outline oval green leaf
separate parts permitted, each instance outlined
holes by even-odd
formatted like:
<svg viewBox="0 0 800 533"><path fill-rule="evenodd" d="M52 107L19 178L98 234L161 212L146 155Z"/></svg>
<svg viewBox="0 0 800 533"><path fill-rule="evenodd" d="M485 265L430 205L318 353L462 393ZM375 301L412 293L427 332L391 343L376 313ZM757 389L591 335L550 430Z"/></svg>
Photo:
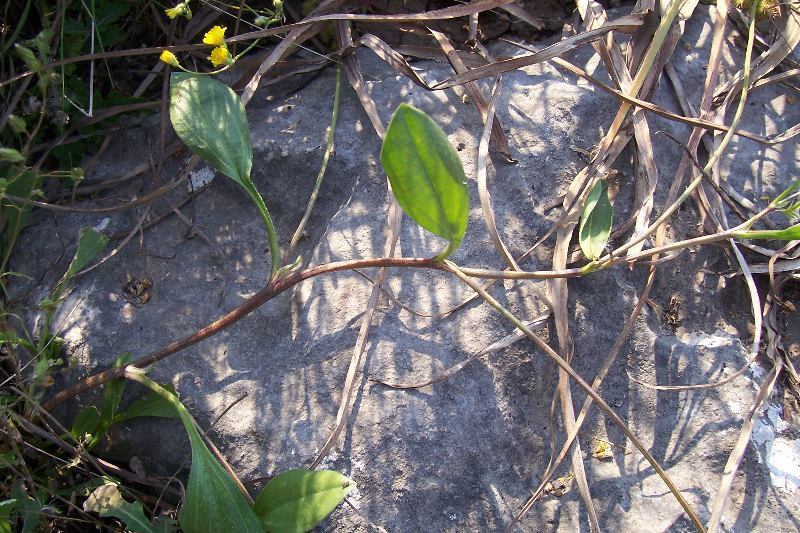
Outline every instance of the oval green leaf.
<svg viewBox="0 0 800 533"><path fill-rule="evenodd" d="M455 250L463 238L467 226L469 211L469 201L466 177L458 155L439 126L426 113L406 104L401 104L394 113L383 142L381 153L381 162L391 184L394 195L402 209L418 224L429 231L449 241L451 250Z"/></svg>
<svg viewBox="0 0 800 533"><path fill-rule="evenodd" d="M177 134L188 147L219 170L244 186L249 179L252 165L252 148L250 143L248 125L244 106L236 94L226 85L208 76L177 72L171 75L170 84L170 119Z"/></svg>
<svg viewBox="0 0 800 533"><path fill-rule="evenodd" d="M304 532L310 530L331 513L355 485L353 481L338 472L330 471L315 471L303 469L296 469L281 473L268 483L256 500L254 510L259 517L265 529L271 532Z"/></svg>
<svg viewBox="0 0 800 533"><path fill-rule="evenodd" d="M579 229L579 244L585 256L593 261L599 258L610 236L613 216L613 208L609 201L607 191L607 184L602 180L597 182L588 195L581 214Z"/></svg>

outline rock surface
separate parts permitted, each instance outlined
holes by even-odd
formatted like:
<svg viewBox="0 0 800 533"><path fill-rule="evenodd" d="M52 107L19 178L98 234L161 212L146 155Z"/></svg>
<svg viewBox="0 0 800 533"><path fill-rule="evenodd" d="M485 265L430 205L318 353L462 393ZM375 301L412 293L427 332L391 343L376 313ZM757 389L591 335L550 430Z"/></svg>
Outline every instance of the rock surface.
<svg viewBox="0 0 800 533"><path fill-rule="evenodd" d="M374 381L424 382L512 332L513 328L487 306L474 302L443 320L414 315L383 297L374 318L350 424L323 466L345 472L359 484L351 499L358 512L343 505L320 527L325 530L452 531L502 529L515 515L564 439L559 413L549 410L557 379L554 365L526 340L472 363L446 381L417 390L392 390ZM200 424L207 428L230 404L245 395L214 427L213 438L245 482L310 463L333 429L345 378L371 288L365 277L351 271L313 278L265 305L231 328L154 366L153 378L173 383ZM745 364L752 335L748 295L741 277L720 277L731 266L722 250L704 247L661 267L652 297L664 313L648 306L600 391L676 481L703 520L707 520L723 467L763 375L751 373L723 388L685 393L655 392L630 379L659 384L689 384L723 379ZM82 279L61 308L58 320L73 366L59 375L58 387L107 366L123 351L139 357L205 325L262 287L268 272L265 234L255 209L234 183L219 174L184 212L212 240L222 257L200 238L187 238L187 225L173 216L137 237L116 256ZM581 151L593 148L618 108L615 99L546 65L511 73L504 78L498 113L518 165L494 158L489 185L501 232L511 252L519 256L554 224L559 210L547 210L586 162ZM336 146L308 232L299 249L306 265L384 255L387 185L379 164L380 143L353 92L344 84ZM253 176L270 209L285 244L301 217L324 150L324 130L330 115L335 74L330 68L294 95L268 98L266 88L247 106L255 158ZM588 455L584 463L604 530L657 531L692 528L665 485L612 422L594 408L579 437L584 451L592 451L602 439L612 443L612 458L603 461ZM619 267L569 282L571 327L576 342L575 368L590 381L616 339L644 284L644 270ZM458 148L468 176L474 176L482 121L472 105L463 103L460 90L426 93L367 53L358 52L368 88L385 122L399 103L410 102L431 114ZM727 530L795 531L800 525L800 499L773 485L760 448L749 446L722 522ZM12 268L40 281L28 301L42 297L67 265L79 227L101 223L102 216L38 213L23 235ZM736 138L723 166L727 182L758 205L797 178L800 150L794 140L771 148ZM188 458L188 443L177 421L141 420L114 429L111 457L140 457L151 474L170 475ZM390 289L405 305L427 314L445 311L470 296L469 289L440 273L391 270ZM800 121L800 109L788 89L771 85L753 92L742 128L757 134L775 134ZM700 5L673 60L693 101L698 101L710 39L708 8ZM561 497L547 496L520 522L524 531L588 529L587 515L574 488ZM89 179L105 180L145 160L148 141L157 147L157 132L137 128L116 139ZM475 181L470 179L471 221L463 247L453 259L461 265L503 268L484 228ZM529 283L505 284L492 290L516 314L530 320L546 311ZM405 218L398 250L405 256L430 256L443 244ZM660 136L654 146L661 177L656 205L660 209L681 155L679 146ZM633 179L629 150L618 161L617 220L628 217ZM126 301L122 289L131 277L154 282L148 303ZM131 229L144 211L109 213L103 232L111 234ZM550 240L522 265L529 270L550 268ZM688 128L650 115L651 131L664 130L685 140ZM449 77L447 65L424 61L414 65L430 80ZM53 240L56 230L68 249L52 269L49 265L61 250L57 242L36 256L25 251ZM677 110L669 83L662 79L653 101ZM773 419L764 419L791 446L799 432ZM114 194L123 198L151 186L148 175ZM676 217L689 233L697 216L694 207L684 207ZM573 56L578 65L596 65L589 48ZM84 206L114 205L111 199L96 198ZM576 406L583 402L584 392L572 385ZM551 323L538 331L546 338L555 336ZM740 65L742 53L731 46L730 55ZM162 200L152 208L159 213L170 207Z"/></svg>

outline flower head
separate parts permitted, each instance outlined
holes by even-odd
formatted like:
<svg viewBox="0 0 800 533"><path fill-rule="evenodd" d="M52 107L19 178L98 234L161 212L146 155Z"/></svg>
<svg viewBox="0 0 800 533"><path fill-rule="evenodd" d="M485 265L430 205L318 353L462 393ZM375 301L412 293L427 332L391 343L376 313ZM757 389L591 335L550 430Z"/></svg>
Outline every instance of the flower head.
<svg viewBox="0 0 800 533"><path fill-rule="evenodd" d="M221 65L228 64L232 63L233 61L228 50L226 46L220 46L213 49L210 56L208 58L212 63L215 68Z"/></svg>
<svg viewBox="0 0 800 533"><path fill-rule="evenodd" d="M172 52L168 50L163 50L160 56L160 60L169 65L175 67L179 66L179 63L176 57Z"/></svg>
<svg viewBox="0 0 800 533"><path fill-rule="evenodd" d="M206 44L217 47L224 47L224 35L226 28L218 26L213 26L204 36L203 43Z"/></svg>
<svg viewBox="0 0 800 533"><path fill-rule="evenodd" d="M184 0L186 1L180 3L173 7L165 10L166 15L171 19L174 19L179 16L183 16L188 19L191 19L192 13L190 9L188 4L188 0Z"/></svg>

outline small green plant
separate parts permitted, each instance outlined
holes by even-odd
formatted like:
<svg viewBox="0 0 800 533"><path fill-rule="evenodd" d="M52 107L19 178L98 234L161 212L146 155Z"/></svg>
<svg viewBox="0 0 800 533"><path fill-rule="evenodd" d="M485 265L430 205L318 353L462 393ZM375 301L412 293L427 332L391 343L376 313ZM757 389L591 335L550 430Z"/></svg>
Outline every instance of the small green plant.
<svg viewBox="0 0 800 533"><path fill-rule="evenodd" d="M191 467L186 493L179 516L180 528L188 533L204 532L210 529L219 531L256 532L268 531L275 532L306 531L311 529L328 515L346 496L354 486L353 482L339 473L330 471L291 470L278 475L268 483L252 506L230 475L209 451L198 431L192 417L174 393L165 389L146 376L142 370L128 366L124 376L145 386L174 409L180 419L189 438L192 455ZM116 503L127 510L133 505L119 498Z"/></svg>
<svg viewBox="0 0 800 533"><path fill-rule="evenodd" d="M226 85L208 76L188 73L173 73L170 82L170 118L176 132L189 148L242 187L259 210L267 232L272 262L271 271L274 277L280 266L280 251L274 224L263 198L251 180L252 156L247 119L244 107L234 92Z"/></svg>
<svg viewBox="0 0 800 533"><path fill-rule="evenodd" d="M604 255L611 234L613 211L604 180L582 185L578 242L588 263L584 268L525 273L511 260L514 272L462 268L449 260L463 242L469 218L468 182L458 155L439 126L422 111L404 103L394 112L381 149L381 161L398 204L419 226L448 241L446 248L432 258L369 258L359 265L386 267L416 266L448 272L465 283L566 371L629 437L668 485L696 525L698 519L666 473L599 395L553 350L471 278L537 279L577 276L665 251L728 239L765 239L792 240L800 238L798 184L793 184L760 213L731 230L674 243L625 257L628 245ZM115 480L103 478L84 483L82 495L90 494L83 509L122 520L130 531L167 531L178 526L187 532L211 530L258 531L307 531L325 518L354 487L353 482L338 472L293 470L277 475L252 502L231 471L209 451L195 422L173 389L159 385L133 366L128 353L118 358L104 385L101 404L82 409L62 439L77 443L77 449L91 451L114 424L142 415L180 418L191 444L192 464L178 523L149 516L142 499L131 499L133 493ZM285 257L281 257L277 233L265 201L252 180L253 159L244 105L229 87L206 74L187 71L171 49L161 52L161 61L182 71L170 76L170 119L178 135L190 149L244 188L265 224L271 257L270 284L247 304L259 304L305 278L358 266L359 260L319 266L295 273L301 259L288 263L295 240L290 241ZM29 162L32 147L47 125L54 88L61 87L59 102L72 112L83 112L83 102L103 102L73 74L77 65L61 65L61 75L46 72L45 66L51 59L52 32L17 43L18 29L9 43L4 42L1 57L7 53L24 62L36 82L29 90L38 98L38 111L27 117L10 115L0 143L0 203L4 214L0 245L4 279L4 267L30 209L30 199L40 198L43 181L48 174ZM79 236L78 251L64 276L40 306L46 315L41 329L23 340L4 330L0 334L6 347L26 349L32 355L29 387L19 394L29 406L21 418L12 413L3 428L9 434L14 422L31 418L64 343L52 329L53 318L71 280L107 245L107 238L86 229ZM61 58L86 51L87 35L96 38L101 51L120 39L122 18L131 11L131 4L100 0L89 4L64 4L61 16L68 14L60 34ZM0 533L23 521L25 530L35 529L43 514L51 512L45 495L19 482L9 484L8 499L0 503ZM224 27L216 25L203 35L209 60L218 73L230 68L257 40L237 56ZM681 3L672 2L630 91L633 95L640 91ZM242 3L240 9L254 16L255 25L264 28L282 19L282 2L275 0L272 10L255 10ZM754 225L767 212L781 210L795 225L775 230L753 230ZM148 387L146 396L125 409L119 408L127 378ZM658 222L635 237L640 243L654 232L700 182L699 177ZM751 9L751 19L778 8L775 1L741 1L737 5ZM25 466L12 452L0 454L2 468L20 478ZM192 18L190 0L185 0L163 10L168 18ZM77 142L75 154L59 145L54 152L63 165L83 155ZM319 180L296 236L301 234L319 188ZM621 128L631 105L624 104L613 129ZM228 324L247 313L225 315ZM25 2L25 18L33 2ZM319 2L306 2L305 11ZM726 139L737 129L733 124Z"/></svg>
<svg viewBox="0 0 800 533"><path fill-rule="evenodd" d="M165 390L136 369L129 367L125 373L126 377L138 381L170 403L177 412L189 437L192 450L192 463L186 495L179 519L181 528L187 532L206 531L210 524L221 531L307 531L323 519L341 502L354 485L352 481L336 472L299 470L285 472L271 481L251 507L233 480L205 446L188 412L173 394ZM242 187L258 209L267 231L272 262L271 278L277 278L282 265L275 227L266 205L250 176L252 168L252 151L244 105L228 86L208 76L183 72L172 74L170 85L170 118L176 132L189 148ZM459 242L467 223L455 220L455 231L448 234Z"/></svg>

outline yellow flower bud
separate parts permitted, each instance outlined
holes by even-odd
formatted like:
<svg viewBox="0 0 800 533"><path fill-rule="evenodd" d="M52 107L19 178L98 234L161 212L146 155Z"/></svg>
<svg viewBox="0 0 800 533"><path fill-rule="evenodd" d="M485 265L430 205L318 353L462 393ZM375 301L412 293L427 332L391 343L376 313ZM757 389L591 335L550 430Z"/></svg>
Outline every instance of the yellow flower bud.
<svg viewBox="0 0 800 533"><path fill-rule="evenodd" d="M175 67L179 66L179 63L176 57L172 52L168 50L163 50L160 56L160 60L169 65Z"/></svg>
<svg viewBox="0 0 800 533"><path fill-rule="evenodd" d="M188 0L187 0L178 4L172 8L165 9L166 14L171 20L179 16L183 16L188 19L191 19L192 13L190 9L188 4Z"/></svg>
<svg viewBox="0 0 800 533"><path fill-rule="evenodd" d="M204 35L203 43L206 44L217 47L222 47L224 44L224 35L226 28L218 26L214 26Z"/></svg>

